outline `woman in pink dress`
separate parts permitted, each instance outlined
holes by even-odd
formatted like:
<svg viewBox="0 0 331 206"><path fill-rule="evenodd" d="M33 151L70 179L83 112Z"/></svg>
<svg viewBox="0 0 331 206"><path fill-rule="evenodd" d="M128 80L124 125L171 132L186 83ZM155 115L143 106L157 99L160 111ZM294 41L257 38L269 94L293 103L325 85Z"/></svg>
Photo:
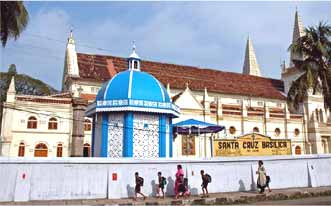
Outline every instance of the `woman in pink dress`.
<svg viewBox="0 0 331 206"><path fill-rule="evenodd" d="M181 182L181 178L184 176L184 172L181 165L177 165L177 170L176 175L175 186L174 190L176 197L178 196L179 192L179 186Z"/></svg>

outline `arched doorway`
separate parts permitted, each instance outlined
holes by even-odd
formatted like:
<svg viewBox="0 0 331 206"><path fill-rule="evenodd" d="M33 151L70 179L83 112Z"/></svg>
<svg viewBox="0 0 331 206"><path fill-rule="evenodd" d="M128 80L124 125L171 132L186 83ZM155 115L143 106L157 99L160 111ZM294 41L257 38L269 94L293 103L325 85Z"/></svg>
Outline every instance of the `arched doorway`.
<svg viewBox="0 0 331 206"><path fill-rule="evenodd" d="M296 146L295 149L295 154L297 155L301 155L301 147L300 146Z"/></svg>
<svg viewBox="0 0 331 206"><path fill-rule="evenodd" d="M85 142L83 149L83 157L90 157L91 156L90 153L90 144L86 143Z"/></svg>
<svg viewBox="0 0 331 206"><path fill-rule="evenodd" d="M35 146L34 156L37 157L47 157L48 155L48 148L44 143L40 143Z"/></svg>

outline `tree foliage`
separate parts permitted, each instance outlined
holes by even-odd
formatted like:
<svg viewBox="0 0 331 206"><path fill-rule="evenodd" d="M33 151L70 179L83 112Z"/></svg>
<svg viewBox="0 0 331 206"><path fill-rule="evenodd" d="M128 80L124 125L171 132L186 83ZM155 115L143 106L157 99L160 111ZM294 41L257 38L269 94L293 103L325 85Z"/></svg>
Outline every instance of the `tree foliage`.
<svg viewBox="0 0 331 206"><path fill-rule="evenodd" d="M307 98L309 91L313 94L319 94L323 95L324 101L324 107L327 109L331 109L331 26L325 23L321 22L316 26L305 28L305 35L297 39L297 41L292 44L289 49L293 52L303 55L303 60L293 60L295 67L301 71L302 75L292 83L291 87L288 93L287 99L290 107L297 109L300 103L302 103Z"/></svg>
<svg viewBox="0 0 331 206"><path fill-rule="evenodd" d="M13 38L16 40L27 26L29 18L28 13L22 1L0 1L1 9L1 38L2 46L5 47L8 40L8 39Z"/></svg>

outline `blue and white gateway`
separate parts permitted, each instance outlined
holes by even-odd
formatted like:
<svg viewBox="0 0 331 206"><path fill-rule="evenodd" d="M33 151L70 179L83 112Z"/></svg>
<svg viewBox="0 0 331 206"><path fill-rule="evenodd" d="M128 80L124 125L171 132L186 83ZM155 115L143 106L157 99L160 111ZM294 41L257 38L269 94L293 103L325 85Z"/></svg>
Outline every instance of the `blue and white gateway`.
<svg viewBox="0 0 331 206"><path fill-rule="evenodd" d="M105 83L98 93L95 102L88 106L87 115L93 117L94 121L92 135L92 155L95 157L128 157L143 158L172 157L172 118L179 116L179 108L173 104L164 86L153 76L145 72L140 71L140 57L136 54L134 46L133 51L128 60L128 69L115 75L112 79Z"/></svg>

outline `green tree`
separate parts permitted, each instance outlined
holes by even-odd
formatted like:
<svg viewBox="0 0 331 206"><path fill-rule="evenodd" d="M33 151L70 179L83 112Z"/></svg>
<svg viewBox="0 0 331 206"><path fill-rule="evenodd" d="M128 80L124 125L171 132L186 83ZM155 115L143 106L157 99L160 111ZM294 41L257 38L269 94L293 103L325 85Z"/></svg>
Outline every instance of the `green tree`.
<svg viewBox="0 0 331 206"><path fill-rule="evenodd" d="M1 38L2 46L5 47L8 39L13 38L16 40L27 26L29 18L28 13L22 1L0 1L1 9Z"/></svg>
<svg viewBox="0 0 331 206"><path fill-rule="evenodd" d="M294 60L293 62L296 68L303 73L302 75L292 83L291 87L288 93L287 100L291 108L297 109L300 103L302 103L307 96L309 91L314 94L319 93L323 95L324 101L324 107L331 110L331 26L321 21L317 26L305 28L305 35L297 39L297 41L291 45L289 49L293 52L303 55L303 60Z"/></svg>

